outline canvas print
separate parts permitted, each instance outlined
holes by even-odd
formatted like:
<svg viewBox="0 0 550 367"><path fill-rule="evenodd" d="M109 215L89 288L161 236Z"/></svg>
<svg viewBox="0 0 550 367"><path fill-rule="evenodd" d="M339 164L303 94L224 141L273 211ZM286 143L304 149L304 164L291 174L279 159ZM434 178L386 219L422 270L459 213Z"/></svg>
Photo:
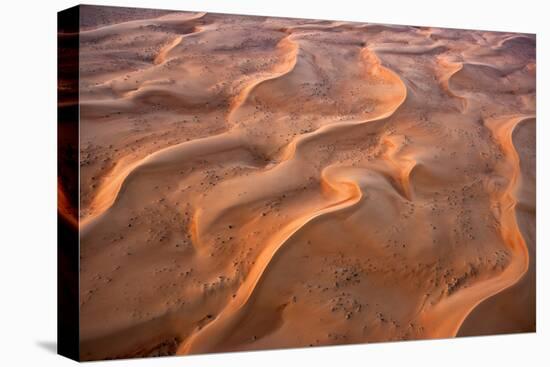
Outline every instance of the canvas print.
<svg viewBox="0 0 550 367"><path fill-rule="evenodd" d="M257 16L93 6L79 6L59 13L59 125L58 215L59 219L59 352L79 360L90 360L309 347L527 332L535 332L536 38L534 34Z"/></svg>

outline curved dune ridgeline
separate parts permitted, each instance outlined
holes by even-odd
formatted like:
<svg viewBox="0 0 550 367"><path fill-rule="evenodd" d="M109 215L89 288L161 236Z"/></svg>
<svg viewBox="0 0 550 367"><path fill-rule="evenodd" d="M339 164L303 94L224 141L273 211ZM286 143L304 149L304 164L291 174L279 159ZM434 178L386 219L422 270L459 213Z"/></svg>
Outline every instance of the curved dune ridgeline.
<svg viewBox="0 0 550 367"><path fill-rule="evenodd" d="M534 283L535 41L531 35L196 13L173 12L154 17L138 17L94 26L90 14L81 41L81 204L80 294L82 359L181 354L403 340L535 330ZM510 315L526 315L520 320Z"/></svg>

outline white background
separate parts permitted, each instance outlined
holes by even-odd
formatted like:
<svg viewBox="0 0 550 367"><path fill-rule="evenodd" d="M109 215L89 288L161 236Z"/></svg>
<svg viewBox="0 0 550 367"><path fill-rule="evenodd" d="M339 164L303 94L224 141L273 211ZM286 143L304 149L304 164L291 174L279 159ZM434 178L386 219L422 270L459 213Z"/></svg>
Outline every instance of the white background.
<svg viewBox="0 0 550 367"><path fill-rule="evenodd" d="M64 366L75 363L55 354L56 332L56 12L77 3L70 1L39 1L10 0L2 2L0 51L0 289L0 366ZM548 192L549 174L548 91L550 64L548 51L550 44L548 11L545 0L486 1L480 0L427 1L415 0L341 0L321 1L291 0L178 1L112 0L91 2L98 4L265 15L417 25L496 30L537 33L538 120L537 125L537 206L538 210L537 237L537 334L532 334L431 341L388 343L354 346L224 354L217 355L100 362L93 365L142 366L263 366L312 364L316 366L359 365L392 366L399 364L433 366L493 366L550 365L549 284L548 218L550 205Z"/></svg>

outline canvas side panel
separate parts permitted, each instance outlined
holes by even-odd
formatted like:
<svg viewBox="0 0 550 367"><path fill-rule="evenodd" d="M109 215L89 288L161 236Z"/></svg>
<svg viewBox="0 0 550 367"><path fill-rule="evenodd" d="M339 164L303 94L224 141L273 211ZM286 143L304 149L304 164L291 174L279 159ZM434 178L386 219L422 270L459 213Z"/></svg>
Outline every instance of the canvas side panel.
<svg viewBox="0 0 550 367"><path fill-rule="evenodd" d="M78 35L79 25L79 6L58 12L58 144L57 148L58 162L57 188L58 200L58 281L57 288L58 310L58 353L72 359L79 360L79 228L78 223L79 179L79 75L79 39Z"/></svg>

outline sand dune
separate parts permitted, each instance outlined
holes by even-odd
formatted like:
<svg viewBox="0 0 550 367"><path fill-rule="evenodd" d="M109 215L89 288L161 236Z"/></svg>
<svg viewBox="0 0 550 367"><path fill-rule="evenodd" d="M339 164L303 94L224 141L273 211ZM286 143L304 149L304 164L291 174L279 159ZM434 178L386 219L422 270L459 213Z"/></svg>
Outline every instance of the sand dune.
<svg viewBox="0 0 550 367"><path fill-rule="evenodd" d="M92 14L88 14L86 29L81 32L81 201L80 205L81 259L80 299L82 359L181 354L403 340L534 330L535 94L535 39L529 35L277 18L177 12L110 22L102 18L94 28ZM510 316L516 313L526 315L520 321Z"/></svg>

